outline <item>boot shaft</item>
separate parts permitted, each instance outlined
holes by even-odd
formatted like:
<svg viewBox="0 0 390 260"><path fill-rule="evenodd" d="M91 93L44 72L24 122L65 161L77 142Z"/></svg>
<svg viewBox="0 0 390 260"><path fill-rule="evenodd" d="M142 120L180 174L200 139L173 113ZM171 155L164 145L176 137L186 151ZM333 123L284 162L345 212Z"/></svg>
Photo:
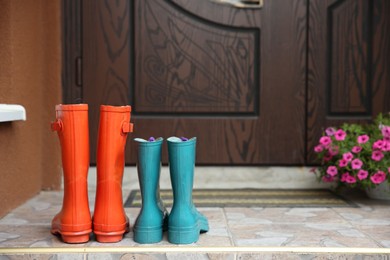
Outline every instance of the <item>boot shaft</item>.
<svg viewBox="0 0 390 260"><path fill-rule="evenodd" d="M122 181L123 169L125 161L124 152L127 136L129 132L132 132L132 125L130 122L130 118L131 106L118 106L120 107L102 105L100 108L100 117L98 133L97 154L97 167L98 181L113 180Z"/></svg>
<svg viewBox="0 0 390 260"><path fill-rule="evenodd" d="M88 104L81 104L63 105L56 105L56 121L52 125L52 130L57 131L61 145L62 159L62 163L64 174L64 184L77 181L86 181L89 165L89 139L88 116Z"/></svg>
<svg viewBox="0 0 390 260"><path fill-rule="evenodd" d="M196 147L196 138L184 141L179 138L175 137L171 137L167 139L168 146L169 160L169 165L171 181L173 190L174 204L191 205L192 203L192 195L194 172L195 163Z"/></svg>
<svg viewBox="0 0 390 260"><path fill-rule="evenodd" d="M148 141L138 138L133 139L138 143L137 170L143 204L153 204L153 205L158 203L159 191L158 189L160 176L161 166L161 154L163 139L158 137L155 141Z"/></svg>

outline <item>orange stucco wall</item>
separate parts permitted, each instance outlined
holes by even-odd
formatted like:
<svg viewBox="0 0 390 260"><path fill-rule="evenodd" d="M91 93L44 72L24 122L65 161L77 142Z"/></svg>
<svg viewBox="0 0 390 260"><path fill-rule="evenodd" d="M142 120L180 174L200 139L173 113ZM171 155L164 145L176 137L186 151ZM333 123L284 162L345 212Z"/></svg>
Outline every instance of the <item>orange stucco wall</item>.
<svg viewBox="0 0 390 260"><path fill-rule="evenodd" d="M20 121L0 123L0 217L42 190L59 188L61 173L59 144L55 134L50 131L50 121L55 118L54 106L61 101L61 9L61 0L0 0L0 103L21 104L26 108L27 121Z"/></svg>

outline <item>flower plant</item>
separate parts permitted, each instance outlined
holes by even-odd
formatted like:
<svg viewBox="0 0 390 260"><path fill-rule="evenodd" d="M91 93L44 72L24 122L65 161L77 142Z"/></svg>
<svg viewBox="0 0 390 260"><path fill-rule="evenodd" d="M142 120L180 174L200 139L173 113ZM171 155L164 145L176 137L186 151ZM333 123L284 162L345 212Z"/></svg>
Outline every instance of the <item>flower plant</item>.
<svg viewBox="0 0 390 260"><path fill-rule="evenodd" d="M337 188L344 186L350 187L371 188L385 181L390 182L390 114L383 115L379 114L376 118L373 123L364 125L358 124L344 124L339 128L330 127L325 130L324 134L320 137L319 143L313 148L321 162L321 166L313 169L320 181L335 183Z"/></svg>

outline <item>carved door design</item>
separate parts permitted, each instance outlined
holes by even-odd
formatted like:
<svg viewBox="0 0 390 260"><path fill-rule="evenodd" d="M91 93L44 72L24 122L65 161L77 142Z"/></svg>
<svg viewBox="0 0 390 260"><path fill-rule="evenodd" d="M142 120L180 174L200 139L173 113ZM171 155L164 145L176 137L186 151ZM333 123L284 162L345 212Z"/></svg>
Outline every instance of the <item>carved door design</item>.
<svg viewBox="0 0 390 260"><path fill-rule="evenodd" d="M82 8L83 40L83 101L90 105L92 160L95 156L99 104L132 105L135 133L128 139L126 163L135 163L135 148L132 137L161 136L165 138L174 135L198 138L197 159L198 164L241 165L266 164L304 164L305 100L306 0L279 0L265 1L263 8L239 8L206 0L134 0L106 1L84 0ZM163 161L168 161L164 146Z"/></svg>

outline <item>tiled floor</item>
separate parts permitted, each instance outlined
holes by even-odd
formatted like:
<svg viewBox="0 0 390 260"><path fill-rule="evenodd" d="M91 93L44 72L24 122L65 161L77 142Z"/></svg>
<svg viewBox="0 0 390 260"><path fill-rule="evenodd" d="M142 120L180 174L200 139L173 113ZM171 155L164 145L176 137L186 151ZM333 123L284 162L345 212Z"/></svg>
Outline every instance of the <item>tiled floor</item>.
<svg viewBox="0 0 390 260"><path fill-rule="evenodd" d="M198 208L202 213L208 217L211 231L201 235L198 243L187 246L175 246L168 243L166 237L160 243L153 245L139 245L132 240L133 232L128 233L121 242L113 244L103 244L96 242L92 236L91 241L85 244L71 245L62 243L58 238L50 234L50 220L60 210L62 202L62 191L49 191L43 192L16 209L0 220L0 259L7 254L14 259L27 257L31 258L68 257L73 259L100 258L122 259L139 258L184 259L182 255L198 259L286 259L327 259L328 254L333 254L333 259L389 259L390 255L390 202L385 201L371 200L361 193L345 194L360 207L340 208ZM240 188L244 187L255 188L315 188L324 186L317 183L306 168L244 168L196 168L195 188ZM123 186L125 200L132 189L138 189L136 168L128 167L125 172ZM90 168L89 190L91 211L94 205L96 169ZM161 179L161 188L170 188L169 174L167 169L163 168ZM135 208L125 208L132 225L140 209Z"/></svg>

